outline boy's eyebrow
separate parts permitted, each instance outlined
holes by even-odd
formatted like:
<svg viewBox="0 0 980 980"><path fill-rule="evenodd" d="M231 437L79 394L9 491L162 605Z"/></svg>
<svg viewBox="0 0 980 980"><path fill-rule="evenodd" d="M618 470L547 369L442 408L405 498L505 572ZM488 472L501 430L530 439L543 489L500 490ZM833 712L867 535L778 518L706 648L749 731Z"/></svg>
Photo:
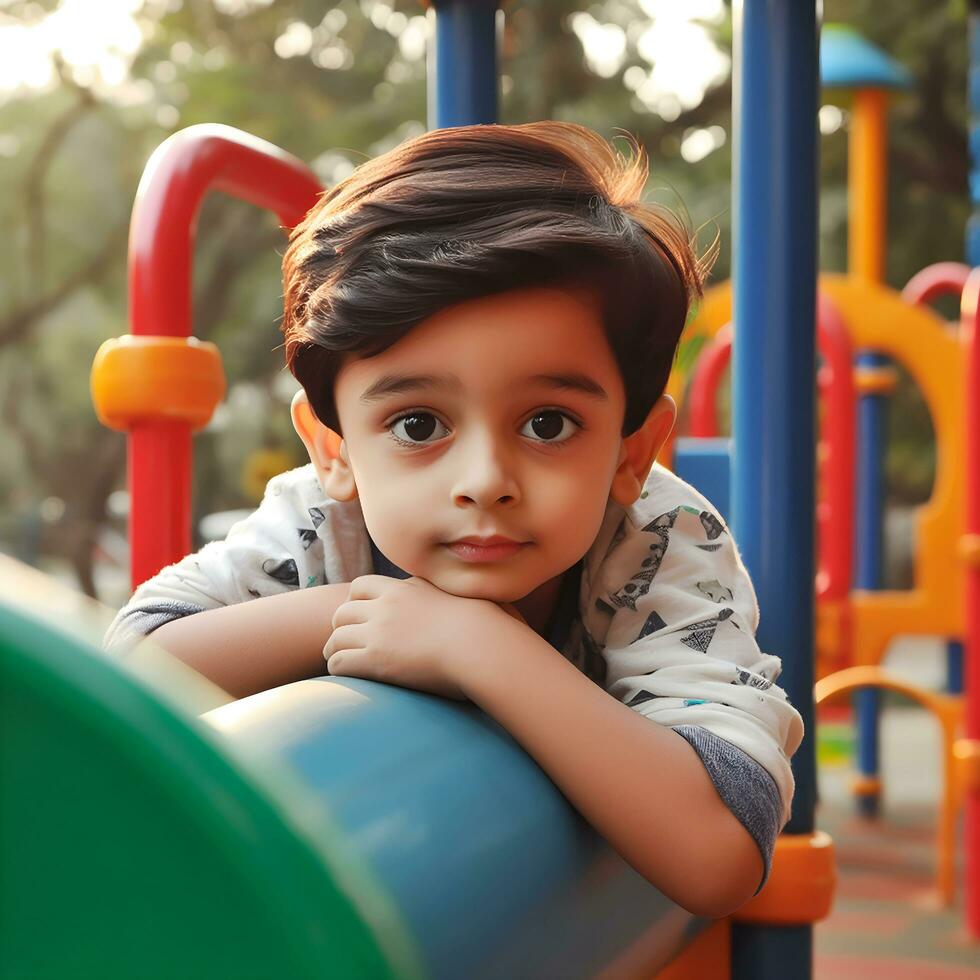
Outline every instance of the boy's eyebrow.
<svg viewBox="0 0 980 980"><path fill-rule="evenodd" d="M381 400L387 396L424 388L441 388L453 392L459 392L462 388L462 382L455 376L407 375L386 374L382 376L364 391L360 397L362 403L368 404Z"/></svg>
<svg viewBox="0 0 980 980"><path fill-rule="evenodd" d="M461 381L456 375L409 375L385 374L366 389L360 397L361 403L368 404L381 400L390 395L421 389L442 389L458 395L464 389ZM603 387L588 375L578 372L551 374L535 374L515 382L512 387L517 388L530 384L538 384L556 389L577 391L600 400L608 400L609 396Z"/></svg>

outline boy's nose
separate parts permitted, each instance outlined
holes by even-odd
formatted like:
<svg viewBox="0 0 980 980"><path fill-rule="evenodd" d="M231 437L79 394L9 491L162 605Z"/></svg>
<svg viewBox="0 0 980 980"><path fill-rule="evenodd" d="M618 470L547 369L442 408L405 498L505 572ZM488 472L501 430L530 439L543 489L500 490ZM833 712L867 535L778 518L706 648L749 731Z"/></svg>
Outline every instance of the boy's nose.
<svg viewBox="0 0 980 980"><path fill-rule="evenodd" d="M515 503L520 497L519 484L513 464L505 450L490 437L475 441L460 462L460 469L453 491L454 502L461 505L471 501L482 508L501 503Z"/></svg>

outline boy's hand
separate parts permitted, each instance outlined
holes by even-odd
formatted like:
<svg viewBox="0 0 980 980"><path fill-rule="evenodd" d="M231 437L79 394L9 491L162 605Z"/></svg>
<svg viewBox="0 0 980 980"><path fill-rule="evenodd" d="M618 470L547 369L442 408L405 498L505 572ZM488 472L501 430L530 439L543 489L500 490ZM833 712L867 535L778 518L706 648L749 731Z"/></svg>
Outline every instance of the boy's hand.
<svg viewBox="0 0 980 980"><path fill-rule="evenodd" d="M350 585L348 600L338 607L332 620L333 632L322 650L331 676L353 676L394 684L458 700L467 700L459 681L464 657L487 654L474 650L474 643L512 625L510 616L524 624L522 616L508 604L500 605L487 600L460 597L444 592L422 578L400 580L378 575L359 576Z"/></svg>

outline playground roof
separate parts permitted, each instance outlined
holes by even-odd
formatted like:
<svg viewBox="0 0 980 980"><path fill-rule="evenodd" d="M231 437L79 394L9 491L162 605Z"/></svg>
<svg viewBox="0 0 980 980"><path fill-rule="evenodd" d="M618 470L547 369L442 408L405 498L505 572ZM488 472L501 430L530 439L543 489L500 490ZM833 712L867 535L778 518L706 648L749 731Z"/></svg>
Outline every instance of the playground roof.
<svg viewBox="0 0 980 980"><path fill-rule="evenodd" d="M824 26L821 33L820 60L821 85L825 88L837 89L882 88L901 90L911 87L911 76L903 66L865 39L853 28L840 24L829 24Z"/></svg>

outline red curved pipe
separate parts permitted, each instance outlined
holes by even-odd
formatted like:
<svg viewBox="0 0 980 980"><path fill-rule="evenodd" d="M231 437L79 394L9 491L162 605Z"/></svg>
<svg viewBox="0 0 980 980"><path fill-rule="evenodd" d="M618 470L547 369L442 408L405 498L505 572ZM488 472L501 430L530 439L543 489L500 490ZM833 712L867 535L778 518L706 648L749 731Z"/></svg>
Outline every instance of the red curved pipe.
<svg viewBox="0 0 980 980"><path fill-rule="evenodd" d="M129 240L130 326L133 335L189 336L191 331L191 269L198 211L206 194L215 189L273 211L288 229L298 223L323 191L314 173L303 162L270 143L225 125L196 125L176 133L161 144L147 163L138 189L131 220ZM191 551L191 433L187 423L153 422L136 427L129 433L129 459L131 578L133 588Z"/></svg>
<svg viewBox="0 0 980 980"><path fill-rule="evenodd" d="M939 262L926 267L911 278L901 293L902 299L911 305L927 305L940 296L950 294L960 296L970 273L969 266L955 262Z"/></svg>
<svg viewBox="0 0 980 980"><path fill-rule="evenodd" d="M966 498L965 530L968 535L980 535L980 269L973 269L962 292L961 311L961 331L965 346L966 366L966 476L965 480ZM980 567L974 562L966 566L966 610L964 668L965 713L964 726L966 739L980 740ZM974 786L965 792L964 847L965 851L966 923L971 936L980 939L980 791Z"/></svg>
<svg viewBox="0 0 980 980"><path fill-rule="evenodd" d="M717 412L717 395L725 371L730 361L732 345L732 326L730 322L724 325L703 348L698 358L689 389L689 434L696 438L714 438L718 435Z"/></svg>
<svg viewBox="0 0 980 980"><path fill-rule="evenodd" d="M851 585L854 524L855 446L855 397L850 339L841 315L828 296L820 292L817 304L817 328L818 348L823 358L823 365L818 375L818 384L822 399L821 442L823 457L819 468L821 489L817 514L819 549L816 589L818 598L843 599L849 594ZM701 438L715 437L718 432L716 408L718 389L731 355L732 339L730 325L726 325L703 349L693 373L689 392L690 408L690 435Z"/></svg>

